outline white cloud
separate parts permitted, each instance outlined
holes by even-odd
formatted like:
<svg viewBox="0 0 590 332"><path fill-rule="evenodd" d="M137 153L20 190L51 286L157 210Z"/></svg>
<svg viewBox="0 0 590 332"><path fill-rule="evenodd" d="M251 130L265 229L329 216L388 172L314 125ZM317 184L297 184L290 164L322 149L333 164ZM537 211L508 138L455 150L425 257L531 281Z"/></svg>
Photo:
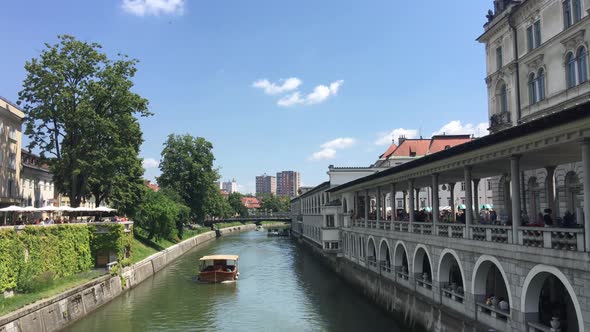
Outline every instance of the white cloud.
<svg viewBox="0 0 590 332"><path fill-rule="evenodd" d="M379 146L386 145L390 145L394 139L397 143L400 136L405 136L405 138L416 138L418 135L418 130L414 129L397 128L390 132L384 133L383 132L378 134L379 138L373 143Z"/></svg>
<svg viewBox="0 0 590 332"><path fill-rule="evenodd" d="M322 160L327 160L335 158L337 150L345 149L353 146L357 141L353 138L346 137L342 138L337 138L328 142L324 143L320 146L321 150L313 153L309 160L317 161Z"/></svg>
<svg viewBox="0 0 590 332"><path fill-rule="evenodd" d="M304 101L301 97L300 93L299 92L295 92L282 98L277 102L277 105L285 107L293 106L294 105L304 103Z"/></svg>
<svg viewBox="0 0 590 332"><path fill-rule="evenodd" d="M455 120L446 124L437 131L432 134L437 135L445 134L449 135L464 134L470 134L479 137L484 136L488 134L488 123L480 123L475 125L470 123L463 125L460 120Z"/></svg>
<svg viewBox="0 0 590 332"><path fill-rule="evenodd" d="M333 82L328 85L317 85L312 92L306 95L297 90L301 85L303 81L298 78L292 77L287 79L276 82L272 82L267 79L261 79L252 83L252 87L262 89L267 95L277 95L289 92L292 92L289 94L284 96L277 101L277 105L283 107L288 107L301 104L309 105L318 104L326 101L329 97L337 95L338 92L343 83L343 80L338 80Z"/></svg>
<svg viewBox="0 0 590 332"><path fill-rule="evenodd" d="M159 161L153 158L145 158L142 163L144 168L145 169L159 168Z"/></svg>
<svg viewBox="0 0 590 332"><path fill-rule="evenodd" d="M275 95L295 90L303 83L299 78L292 77L285 80L280 81L276 83L271 82L267 79L263 79L253 82L252 86L256 88L263 89L265 93L271 95ZM280 82L283 84L277 84Z"/></svg>
<svg viewBox="0 0 590 332"><path fill-rule="evenodd" d="M151 15L158 16L162 14L175 15L182 15L184 11L185 4L185 0L122 0L122 6L123 10L129 13L134 15L141 16Z"/></svg>

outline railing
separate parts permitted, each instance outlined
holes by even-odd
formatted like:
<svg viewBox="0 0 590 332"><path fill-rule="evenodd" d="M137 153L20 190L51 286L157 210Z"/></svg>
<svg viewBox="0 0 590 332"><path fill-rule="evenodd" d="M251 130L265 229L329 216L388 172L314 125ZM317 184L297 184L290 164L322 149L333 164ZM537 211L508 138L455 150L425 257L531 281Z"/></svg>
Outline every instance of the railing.
<svg viewBox="0 0 590 332"><path fill-rule="evenodd" d="M487 314L499 320L506 321L510 318L510 313L508 309L508 311L499 309L492 306L487 305L483 303L476 303L478 310L478 312L482 313Z"/></svg>
<svg viewBox="0 0 590 332"><path fill-rule="evenodd" d="M368 265L371 267L377 268L377 262L375 257L373 256L368 256L367 259Z"/></svg>
<svg viewBox="0 0 590 332"><path fill-rule="evenodd" d="M427 223L419 222L417 223L413 223L412 226L412 232L415 233L428 235L432 235L432 223Z"/></svg>
<svg viewBox="0 0 590 332"><path fill-rule="evenodd" d="M392 223L394 231L404 232L408 232L409 230L409 222L399 221L393 221Z"/></svg>
<svg viewBox="0 0 590 332"><path fill-rule="evenodd" d="M391 230L391 222L389 221L378 221L378 228L382 230Z"/></svg>
<svg viewBox="0 0 590 332"><path fill-rule="evenodd" d="M527 332L546 332L557 331L555 330L554 330L549 326L544 325L540 323L534 322L527 322L527 326L528 328Z"/></svg>
<svg viewBox="0 0 590 332"><path fill-rule="evenodd" d="M463 224L449 223L437 223L436 225L438 233L439 236L444 237L457 238L461 238L465 237L465 225Z"/></svg>
<svg viewBox="0 0 590 332"><path fill-rule="evenodd" d="M472 234L472 239L477 241L481 241L501 243L512 243L512 229L510 226L488 225L475 225L470 227Z"/></svg>
<svg viewBox="0 0 590 332"><path fill-rule="evenodd" d="M376 229L377 227L377 221L375 220L368 220L367 223L367 228Z"/></svg>
<svg viewBox="0 0 590 332"><path fill-rule="evenodd" d="M490 129L494 130L498 128L499 127L507 126L511 124L510 113L508 112L500 112L502 113L497 113L492 115L490 118Z"/></svg>
<svg viewBox="0 0 590 332"><path fill-rule="evenodd" d="M395 273L397 278L404 280L409 280L409 275L408 271L407 266L395 266Z"/></svg>
<svg viewBox="0 0 590 332"><path fill-rule="evenodd" d="M584 228L561 228L539 227L521 227L519 230L519 244L526 246L544 248L548 248L571 251L584 251Z"/></svg>
<svg viewBox="0 0 590 332"><path fill-rule="evenodd" d="M462 303L464 302L464 292L461 287L456 285L457 284L452 283L444 282L446 283L441 283L441 286L442 296L445 297L449 298L457 302Z"/></svg>
<svg viewBox="0 0 590 332"><path fill-rule="evenodd" d="M380 264L380 268L381 272L386 273L391 273L391 265L386 261L380 261L379 264Z"/></svg>
<svg viewBox="0 0 590 332"><path fill-rule="evenodd" d="M418 286L423 287L430 290L431 288L432 290L432 282L429 276L421 273L415 273L415 278L417 287Z"/></svg>

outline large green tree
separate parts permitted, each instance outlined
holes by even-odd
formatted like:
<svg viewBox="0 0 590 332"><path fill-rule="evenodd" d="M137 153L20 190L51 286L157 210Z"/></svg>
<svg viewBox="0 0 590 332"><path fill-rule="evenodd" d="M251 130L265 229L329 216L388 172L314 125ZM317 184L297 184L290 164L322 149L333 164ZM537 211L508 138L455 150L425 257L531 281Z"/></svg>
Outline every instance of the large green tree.
<svg viewBox="0 0 590 332"><path fill-rule="evenodd" d="M219 175L213 164L214 160L212 149L212 144L202 137L194 137L188 134L182 135L170 134L164 145L160 166L161 174L158 178L158 184L163 188L167 188L178 193L183 200L185 205L191 209L191 217L198 222L203 221L205 216L217 213L221 204L219 200L219 190L217 183Z"/></svg>
<svg viewBox="0 0 590 332"><path fill-rule="evenodd" d="M137 210L134 218L138 226L146 231L148 240L150 240L154 238L158 240L163 238L170 239L172 238L177 227L176 223L181 213L181 206L169 198L163 193L147 190L144 195L143 199Z"/></svg>
<svg viewBox="0 0 590 332"><path fill-rule="evenodd" d="M78 206L82 200L94 196L98 204L104 200L110 201L119 208L126 210L137 203L141 192L143 170L138 153L142 140L142 133L136 116L149 116L148 101L132 91L133 84L132 79L136 72L137 60L121 55L114 61L101 52L100 44L80 41L71 36L58 36L59 42L53 45L46 44L39 57L25 63L26 75L22 90L19 94L19 103L26 114L26 133L30 139L29 149L37 148L50 165L58 191L68 195L72 206Z"/></svg>
<svg viewBox="0 0 590 332"><path fill-rule="evenodd" d="M248 216L248 209L246 208L242 202L242 197L244 197L243 195L237 192L235 192L228 195L228 202L232 209L234 214L238 214L239 216L244 217Z"/></svg>

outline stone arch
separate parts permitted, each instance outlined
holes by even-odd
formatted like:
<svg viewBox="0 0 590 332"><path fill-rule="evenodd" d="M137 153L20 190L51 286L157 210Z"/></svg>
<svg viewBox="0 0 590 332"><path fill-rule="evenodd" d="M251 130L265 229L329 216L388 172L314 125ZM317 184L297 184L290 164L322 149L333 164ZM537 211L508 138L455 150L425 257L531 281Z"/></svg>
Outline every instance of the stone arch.
<svg viewBox="0 0 590 332"><path fill-rule="evenodd" d="M371 236L368 237L367 246L367 259L370 260L376 260L377 256L377 251L374 238Z"/></svg>
<svg viewBox="0 0 590 332"><path fill-rule="evenodd" d="M458 287L466 288L466 282L464 270L459 257L457 253L454 250L446 248L441 252L437 271L438 271L437 278L442 287L442 283L449 284L456 283ZM454 276L453 265L457 267L459 273L458 278L460 278L460 283L452 277Z"/></svg>
<svg viewBox="0 0 590 332"><path fill-rule="evenodd" d="M385 264L385 266L390 267L392 264L392 258L390 249L388 241L386 239L382 239L380 242L379 249L379 260L380 264Z"/></svg>
<svg viewBox="0 0 590 332"><path fill-rule="evenodd" d="M511 291L506 273L499 261L495 257L488 255L482 255L477 260L473 270L473 274L471 284L471 290L476 302L483 303L488 295L493 295L500 297L505 297L511 309L513 305ZM493 272L493 279L489 280L490 272ZM502 285L498 285L498 281L501 281ZM487 285L490 280L491 285Z"/></svg>
<svg viewBox="0 0 590 332"><path fill-rule="evenodd" d="M540 298L547 281L557 280L566 291L568 296L562 305L556 306L569 313L575 314L575 320L571 316L567 317L566 324L568 332L573 331L584 331L584 323L581 308L576 296L575 292L568 279L560 270L554 267L540 264L533 267L529 272L523 284L521 299L521 310L525 317L525 321L531 321L538 322L543 319L539 316L539 312L542 302ZM545 320L540 323L548 324ZM570 326L575 323L577 326Z"/></svg>
<svg viewBox="0 0 590 332"><path fill-rule="evenodd" d="M400 240L398 240L394 248L394 261L393 259L394 266L396 270L403 271L405 267L405 273L409 273L410 269L407 251L407 248L404 242Z"/></svg>
<svg viewBox="0 0 590 332"><path fill-rule="evenodd" d="M413 256L413 270L414 275L420 275L420 278L422 278L423 273L428 273L429 277L432 279L434 276L431 257L426 247L422 244L418 244L415 248Z"/></svg>

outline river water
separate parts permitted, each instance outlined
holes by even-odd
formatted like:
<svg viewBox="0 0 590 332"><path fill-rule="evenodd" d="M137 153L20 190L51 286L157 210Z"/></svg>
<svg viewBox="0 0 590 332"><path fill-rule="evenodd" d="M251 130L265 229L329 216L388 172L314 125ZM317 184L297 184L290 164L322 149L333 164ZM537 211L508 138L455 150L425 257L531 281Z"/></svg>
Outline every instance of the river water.
<svg viewBox="0 0 590 332"><path fill-rule="evenodd" d="M289 238L268 238L265 232L251 231L218 239L193 249L135 288L123 294L80 321L68 327L67 331L266 331L403 331L390 316L338 278L306 251L302 250ZM204 254L240 254L239 264L240 278L235 284L203 284L193 281L197 271L197 260Z"/></svg>

